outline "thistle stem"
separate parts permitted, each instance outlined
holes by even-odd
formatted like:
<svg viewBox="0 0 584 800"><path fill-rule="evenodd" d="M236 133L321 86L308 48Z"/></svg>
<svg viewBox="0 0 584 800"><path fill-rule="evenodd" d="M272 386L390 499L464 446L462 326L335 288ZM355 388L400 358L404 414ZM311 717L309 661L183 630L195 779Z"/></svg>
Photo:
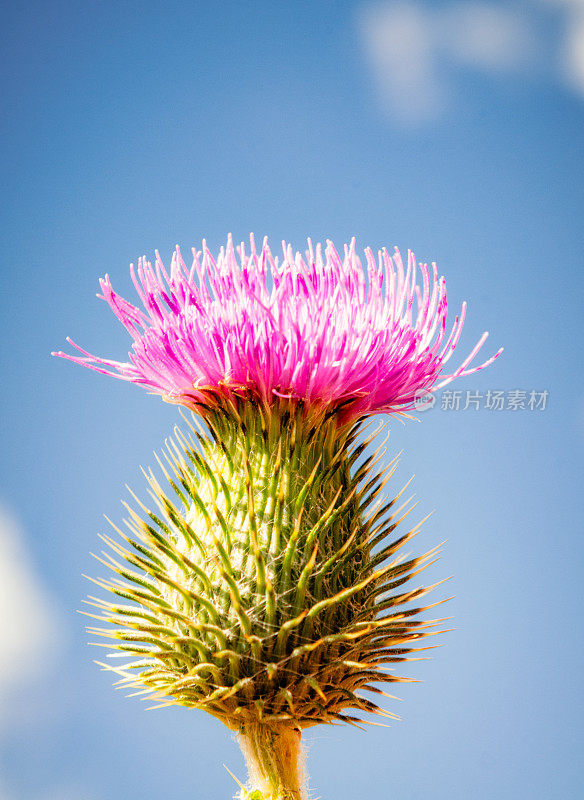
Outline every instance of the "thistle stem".
<svg viewBox="0 0 584 800"><path fill-rule="evenodd" d="M299 770L300 742L300 731L289 723L269 724L257 722L249 722L241 729L239 735L239 743L247 763L252 791L259 790L266 800L303 800Z"/></svg>

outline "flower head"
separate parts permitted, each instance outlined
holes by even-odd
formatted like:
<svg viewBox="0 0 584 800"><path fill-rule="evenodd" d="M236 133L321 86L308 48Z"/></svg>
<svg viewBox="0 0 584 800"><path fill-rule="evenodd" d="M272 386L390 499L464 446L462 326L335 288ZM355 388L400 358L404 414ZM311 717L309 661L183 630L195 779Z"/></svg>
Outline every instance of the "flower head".
<svg viewBox="0 0 584 800"><path fill-rule="evenodd" d="M384 713L365 693L384 694L375 684L408 680L392 673L395 665L414 658L442 621L424 619L429 606L417 602L435 587L410 584L432 562L435 551L410 559L401 550L416 535L419 525L393 538L395 529L409 513L408 501L382 499L382 492L394 469L393 462L380 472L376 466L385 450L360 458L375 436L360 440L367 413L401 413L413 407L420 394L488 366L498 354L479 366L470 365L487 337L486 332L456 370L446 374L445 367L460 340L466 305L447 332L446 282L409 253L405 266L398 251L356 255L354 239L340 257L332 243L314 248L309 240L305 259L284 244L282 261L273 257L265 239L259 254L251 236L249 254L242 243L236 255L231 236L215 261L204 242L188 269L177 246L168 273L157 252L154 266L144 258L130 272L144 309L135 307L115 292L107 276L101 281L102 295L134 340L127 363L97 357L74 345L82 355L57 354L98 371L130 381L201 413L206 422L166 443L163 486L152 472L146 473L154 510L135 498L143 513L128 507L130 535L116 528L117 538L103 537L113 554L97 558L118 577L94 580L111 599L90 598L91 616L110 626L90 629L129 661L103 667L163 704L175 703L208 711L240 734L252 778L260 786L251 796L300 800L301 790L295 762L300 731L308 726L341 721L359 723L361 714Z"/></svg>
<svg viewBox="0 0 584 800"><path fill-rule="evenodd" d="M100 282L103 297L134 339L127 363L93 356L71 342L83 355L56 354L93 369L141 385L171 401L194 408L207 403L210 394L256 398L270 405L283 397L322 407L345 407L345 414L353 418L369 413L408 411L421 392L442 387L454 379L487 367L498 354L477 366L470 365L489 334L484 333L470 354L451 374L443 372L459 341L466 312L465 304L447 334L447 297L444 277L438 277L436 265L418 264L410 251L405 266L397 248L392 256L384 248L376 258L367 247L364 266L355 251L354 238L341 257L330 240L324 251L309 240L305 259L283 242L283 259L274 258L265 239L259 254L251 235L249 255L243 243L235 252L231 236L215 261L204 241L201 253L193 249L193 266L188 270L177 245L168 274L157 251L154 266L143 257L130 274L145 310L137 308L115 292L107 275ZM416 284L418 269L422 276L421 287Z"/></svg>

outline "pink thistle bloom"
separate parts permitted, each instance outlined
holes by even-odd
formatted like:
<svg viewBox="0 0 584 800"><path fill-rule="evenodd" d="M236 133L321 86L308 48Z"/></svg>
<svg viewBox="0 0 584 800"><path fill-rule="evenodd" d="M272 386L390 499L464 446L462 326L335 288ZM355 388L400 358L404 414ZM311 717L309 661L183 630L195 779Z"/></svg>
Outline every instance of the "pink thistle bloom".
<svg viewBox="0 0 584 800"><path fill-rule="evenodd" d="M273 257L265 238L260 254L251 235L249 255L242 243L235 253L231 236L215 261L203 240L202 253L193 249L193 264L188 270L177 245L168 274L157 251L154 267L145 257L139 259L137 273L131 264L131 276L145 310L135 307L115 292L107 275L100 282L102 296L134 339L127 363L93 356L68 339L82 355L56 354L97 371L141 385L168 401L194 408L207 405L211 396L237 395L273 404L281 397L304 401L308 406L341 407L350 418L377 412L398 413L410 410L421 393L442 387L456 378L471 374L490 365L502 350L480 365L470 366L489 334L485 332L467 357L452 373L442 373L458 343L465 319L466 303L447 334L447 300L445 279L438 276L436 265L418 264L410 251L405 266L397 248L391 257L384 247L376 260L370 248L365 249L365 267L356 253L354 238L341 257L329 240L324 252L309 240L305 259L284 242L282 262ZM421 289L416 282L418 269L421 274Z"/></svg>

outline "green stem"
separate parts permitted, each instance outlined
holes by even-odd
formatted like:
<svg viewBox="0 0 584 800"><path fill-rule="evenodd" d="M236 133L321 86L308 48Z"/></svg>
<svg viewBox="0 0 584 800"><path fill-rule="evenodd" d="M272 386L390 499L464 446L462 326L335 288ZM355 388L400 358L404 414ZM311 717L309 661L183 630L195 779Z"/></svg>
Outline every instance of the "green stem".
<svg viewBox="0 0 584 800"><path fill-rule="evenodd" d="M239 742L248 766L252 794L259 790L266 800L303 800L299 770L300 742L300 730L288 723L270 724L255 722L249 722L241 729L239 735Z"/></svg>

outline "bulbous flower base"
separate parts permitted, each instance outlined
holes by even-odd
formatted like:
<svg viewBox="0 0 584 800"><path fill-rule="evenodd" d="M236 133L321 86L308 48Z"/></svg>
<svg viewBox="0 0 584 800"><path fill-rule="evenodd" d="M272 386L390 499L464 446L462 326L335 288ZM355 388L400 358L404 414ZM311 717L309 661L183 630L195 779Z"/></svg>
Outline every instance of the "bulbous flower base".
<svg viewBox="0 0 584 800"><path fill-rule="evenodd" d="M284 400L276 410L236 399L231 405L206 407L206 430L191 430L192 436L176 431L176 439L167 443L164 487L151 472L146 474L155 510L139 502L143 516L128 506L130 535L118 529L119 540L102 537L114 554L99 558L118 578L94 581L115 596L115 600L90 599L101 614L90 614L111 627L90 629L129 659L104 666L121 677L121 684L151 695L160 705L177 704L207 711L238 733L249 766L253 800L303 800L298 765L301 729L318 724L362 722L362 715L376 713L394 717L366 695L385 696L379 685L407 680L395 674L393 668L417 654L421 640L434 633L436 622L422 618L427 607L416 604L432 587L404 586L427 566L433 554L407 558L400 554L420 526L394 537L395 529L409 512L396 499L386 502L382 492L394 469L392 463L379 473L375 467L383 452L364 457L369 440L361 438L361 423L342 422L338 415Z"/></svg>

